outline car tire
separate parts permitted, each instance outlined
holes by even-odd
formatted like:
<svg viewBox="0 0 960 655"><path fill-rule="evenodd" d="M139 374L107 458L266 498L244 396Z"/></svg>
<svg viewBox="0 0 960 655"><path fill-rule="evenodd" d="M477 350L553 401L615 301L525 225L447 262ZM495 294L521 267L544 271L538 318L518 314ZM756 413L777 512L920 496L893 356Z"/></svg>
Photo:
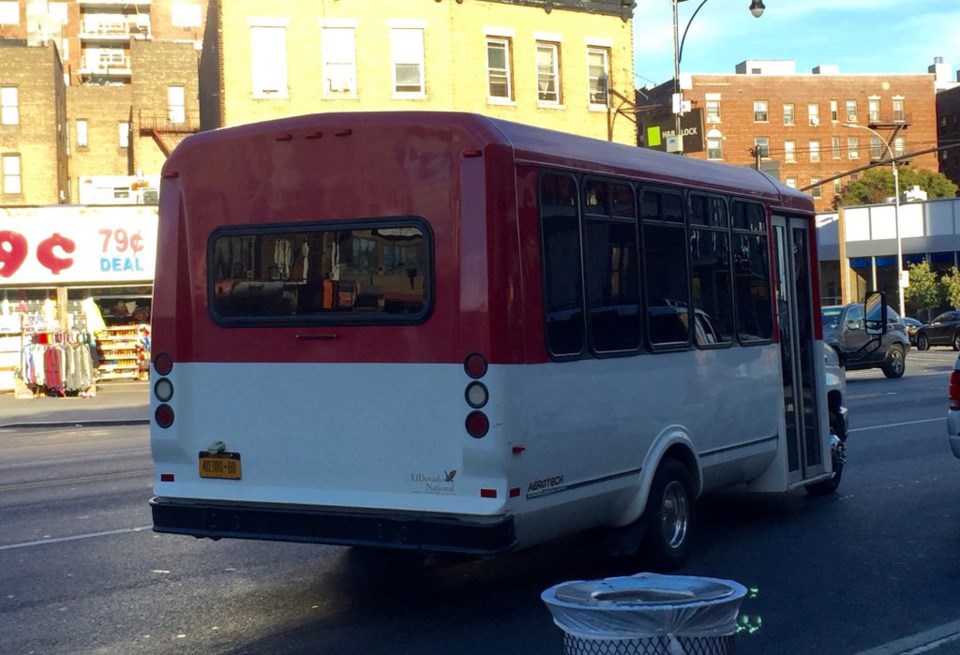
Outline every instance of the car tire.
<svg viewBox="0 0 960 655"><path fill-rule="evenodd" d="M661 571L675 570L683 565L689 553L694 521L694 485L692 477L687 468L675 459L669 458L662 461L654 476L645 511L647 521L643 554L648 558L647 564L654 570Z"/></svg>
<svg viewBox="0 0 960 655"><path fill-rule="evenodd" d="M884 364L880 367L887 378L901 378L905 372L905 351L901 344L893 344L888 351Z"/></svg>
<svg viewBox="0 0 960 655"><path fill-rule="evenodd" d="M960 331L954 335L952 342L952 346L954 351L960 351Z"/></svg>
<svg viewBox="0 0 960 655"><path fill-rule="evenodd" d="M930 347L929 340L925 333L918 333L916 339L918 351L927 351Z"/></svg>
<svg viewBox="0 0 960 655"><path fill-rule="evenodd" d="M833 474L831 478L806 486L805 489L809 494L818 496L829 495L835 493L839 486L842 477L845 461L845 457L840 453L835 452L831 450L833 461ZM836 412L831 412L829 422L831 437L835 435L841 442L841 448L846 439L846 435L842 420Z"/></svg>

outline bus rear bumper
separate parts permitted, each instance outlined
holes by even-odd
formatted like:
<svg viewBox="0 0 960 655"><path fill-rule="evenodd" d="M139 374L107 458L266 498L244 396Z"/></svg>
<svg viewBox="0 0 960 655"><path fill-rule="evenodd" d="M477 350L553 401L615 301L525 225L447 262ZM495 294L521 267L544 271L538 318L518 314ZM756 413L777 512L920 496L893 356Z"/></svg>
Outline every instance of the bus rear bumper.
<svg viewBox="0 0 960 655"><path fill-rule="evenodd" d="M417 514L388 514L252 505L232 505L182 501L156 497L150 500L155 532L189 535L200 538L232 538L375 547L396 549L483 555L508 552L517 546L513 516L507 516L491 521L474 521Z"/></svg>

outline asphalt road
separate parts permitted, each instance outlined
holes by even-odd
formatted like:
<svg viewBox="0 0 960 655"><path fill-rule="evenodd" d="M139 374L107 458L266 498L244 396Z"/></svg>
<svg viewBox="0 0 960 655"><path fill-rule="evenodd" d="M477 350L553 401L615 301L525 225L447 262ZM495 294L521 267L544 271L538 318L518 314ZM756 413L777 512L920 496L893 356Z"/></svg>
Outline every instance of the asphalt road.
<svg viewBox="0 0 960 655"><path fill-rule="evenodd" d="M437 654L562 654L562 632L554 626L539 593L557 582L629 574L642 570L637 562L601 560L576 539L510 556L479 561L418 563L336 547L240 541L208 541L151 533L148 505L151 480L147 427L115 427L0 430L0 653L150 654L155 653ZM778 496L714 495L700 503L701 533L689 563L680 573L738 580L753 590L740 611L755 631L737 637L737 655L956 655L960 648L960 544L960 462L951 455L945 436L946 388L955 352L911 353L905 378L887 381L879 371L849 373L851 420L848 465L837 496L817 499L801 492Z"/></svg>

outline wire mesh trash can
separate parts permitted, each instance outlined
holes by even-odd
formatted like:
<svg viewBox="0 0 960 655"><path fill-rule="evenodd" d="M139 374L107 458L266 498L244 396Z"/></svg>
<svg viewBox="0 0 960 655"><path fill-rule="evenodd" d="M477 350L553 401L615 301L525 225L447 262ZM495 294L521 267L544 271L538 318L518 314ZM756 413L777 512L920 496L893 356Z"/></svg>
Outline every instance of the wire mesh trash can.
<svg viewBox="0 0 960 655"><path fill-rule="evenodd" d="M601 580L564 582L548 589L540 595L553 616L554 623L564 631L564 655L729 655L733 653L739 607L748 590L742 585L733 581L712 578L641 573L631 576L607 578Z"/></svg>

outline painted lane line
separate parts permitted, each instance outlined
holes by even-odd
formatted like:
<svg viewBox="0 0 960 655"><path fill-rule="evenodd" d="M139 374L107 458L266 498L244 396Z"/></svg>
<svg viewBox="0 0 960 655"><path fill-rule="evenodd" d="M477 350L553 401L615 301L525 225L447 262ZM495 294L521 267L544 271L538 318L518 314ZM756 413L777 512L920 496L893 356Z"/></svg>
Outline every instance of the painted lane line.
<svg viewBox="0 0 960 655"><path fill-rule="evenodd" d="M115 530L64 537L45 539L34 541L0 546L0 551L7 550L30 547L48 544L65 542L119 534L134 533L153 529L152 525Z"/></svg>
<svg viewBox="0 0 960 655"><path fill-rule="evenodd" d="M939 417L941 418L928 419L904 422L879 425L850 429L846 432L850 433L879 429L882 429L927 423L942 421L946 421L946 417Z"/></svg>
<svg viewBox="0 0 960 655"><path fill-rule="evenodd" d="M940 647L960 640L960 621L955 621L923 632L912 635L856 654L857 655L918 655L931 652Z"/></svg>
<svg viewBox="0 0 960 655"><path fill-rule="evenodd" d="M67 486L87 483L140 477L144 477L153 473L153 468L124 472L110 473L70 478L45 480L0 485L0 491L6 491L32 489L56 486Z"/></svg>

